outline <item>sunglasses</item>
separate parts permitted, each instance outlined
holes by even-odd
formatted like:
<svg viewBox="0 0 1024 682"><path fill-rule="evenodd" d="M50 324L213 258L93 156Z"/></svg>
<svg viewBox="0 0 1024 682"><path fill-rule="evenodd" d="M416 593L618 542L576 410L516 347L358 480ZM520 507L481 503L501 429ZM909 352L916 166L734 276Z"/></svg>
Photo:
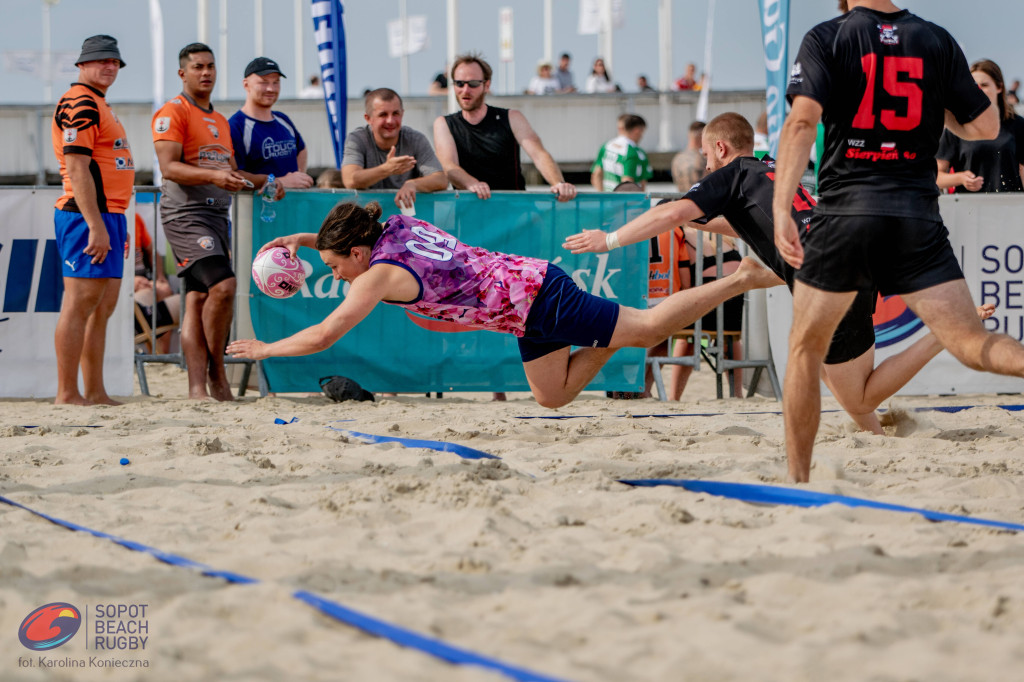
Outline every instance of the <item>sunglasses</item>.
<svg viewBox="0 0 1024 682"><path fill-rule="evenodd" d="M463 87L467 86L471 88L476 88L481 86L485 81L480 79L475 79L471 80L453 80L455 87Z"/></svg>

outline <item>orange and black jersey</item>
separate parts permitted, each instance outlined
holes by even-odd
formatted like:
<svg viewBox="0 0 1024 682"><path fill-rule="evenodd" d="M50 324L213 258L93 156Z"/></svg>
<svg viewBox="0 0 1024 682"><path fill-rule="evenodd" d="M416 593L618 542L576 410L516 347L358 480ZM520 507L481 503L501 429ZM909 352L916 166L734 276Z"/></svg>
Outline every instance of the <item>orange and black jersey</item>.
<svg viewBox="0 0 1024 682"><path fill-rule="evenodd" d="M64 192L55 205L58 209L80 213L66 165L65 154L77 154L91 157L89 168L96 187L97 202L102 213L124 213L128 206L134 186L134 163L124 128L106 101L102 92L84 83L75 83L62 97L55 110L51 129L54 152L60 166Z"/></svg>
<svg viewBox="0 0 1024 682"><path fill-rule="evenodd" d="M935 152L944 126L944 110L949 110L961 124L976 119L991 103L975 84L960 46L946 30L903 10L889 14L859 7L815 27L805 35L791 73L787 94L791 101L798 96L808 97L822 106L825 129L825 148L820 175L820 203L814 212L829 215L883 215L938 219Z"/></svg>

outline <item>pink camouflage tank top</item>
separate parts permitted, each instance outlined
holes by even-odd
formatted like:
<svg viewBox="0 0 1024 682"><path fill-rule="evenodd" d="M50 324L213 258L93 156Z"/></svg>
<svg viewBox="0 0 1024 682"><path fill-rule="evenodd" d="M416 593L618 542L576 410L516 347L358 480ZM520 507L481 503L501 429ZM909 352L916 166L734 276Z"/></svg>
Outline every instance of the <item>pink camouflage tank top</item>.
<svg viewBox="0 0 1024 682"><path fill-rule="evenodd" d="M409 302L385 301L426 317L453 322L466 326L524 336L527 315L543 283L549 263L539 259L505 254L467 245L433 225L412 217L396 215L385 221L384 231L371 253L370 266L380 263L397 265L411 272L419 281L421 293L416 300Z"/></svg>

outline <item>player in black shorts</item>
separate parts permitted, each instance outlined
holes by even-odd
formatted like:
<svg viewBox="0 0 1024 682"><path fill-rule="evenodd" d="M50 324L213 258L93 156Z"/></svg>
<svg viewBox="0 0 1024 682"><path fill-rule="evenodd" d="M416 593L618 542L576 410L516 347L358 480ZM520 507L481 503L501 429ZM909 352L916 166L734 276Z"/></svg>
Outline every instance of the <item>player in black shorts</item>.
<svg viewBox="0 0 1024 682"><path fill-rule="evenodd" d="M656 207L618 229L612 241L627 245L646 239L684 223L710 231L742 239L792 289L795 270L782 259L774 245L774 227L771 213L774 185L774 164L768 156L763 162L753 157L753 129L745 118L735 113L725 113L713 119L704 130L702 146L710 173L692 187L682 199ZM942 349L933 335L923 338L904 351L874 367L874 330L872 318L876 296L873 290L860 291L833 335L826 357L823 378L840 403L861 429L883 434L875 409L904 385ZM574 253L606 251L607 237L603 231L591 230L569 237L563 245ZM802 186L798 186L790 212L798 224L809 225L814 201ZM990 316L995 309L990 305L978 311L982 317Z"/></svg>
<svg viewBox="0 0 1024 682"><path fill-rule="evenodd" d="M797 270L794 288L794 314L784 392L784 412L790 477L797 482L807 481L820 414L819 367L836 326L859 291L876 288L884 295L898 294L954 356L970 368L1024 376L1024 347L1005 335L990 334L979 321L938 211L935 154L944 125L965 139L992 139L998 132L997 113L971 76L963 53L949 32L883 0L849 0L849 12L813 28L804 38L792 71L787 94L793 106L782 130L773 207L777 246L782 257ZM825 150L820 176L820 199L810 224L799 228L791 215L792 200L821 119L825 126Z"/></svg>

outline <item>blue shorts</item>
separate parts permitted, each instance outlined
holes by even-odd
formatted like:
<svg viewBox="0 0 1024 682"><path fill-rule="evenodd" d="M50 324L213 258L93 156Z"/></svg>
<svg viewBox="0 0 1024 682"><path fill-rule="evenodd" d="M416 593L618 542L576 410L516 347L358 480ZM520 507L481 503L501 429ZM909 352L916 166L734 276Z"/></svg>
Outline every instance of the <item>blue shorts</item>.
<svg viewBox="0 0 1024 682"><path fill-rule="evenodd" d="M92 264L92 257L82 252L88 246L89 228L84 217L80 213L55 209L54 220L57 247L62 261L62 273L64 277L81 278L122 278L128 246L127 223L125 214L101 213L112 247L103 263Z"/></svg>
<svg viewBox="0 0 1024 682"><path fill-rule="evenodd" d="M549 263L544 281L527 317L525 335L517 340L523 363L528 362L568 346L594 347L608 347L619 316L619 304L583 291L575 283L561 268Z"/></svg>

